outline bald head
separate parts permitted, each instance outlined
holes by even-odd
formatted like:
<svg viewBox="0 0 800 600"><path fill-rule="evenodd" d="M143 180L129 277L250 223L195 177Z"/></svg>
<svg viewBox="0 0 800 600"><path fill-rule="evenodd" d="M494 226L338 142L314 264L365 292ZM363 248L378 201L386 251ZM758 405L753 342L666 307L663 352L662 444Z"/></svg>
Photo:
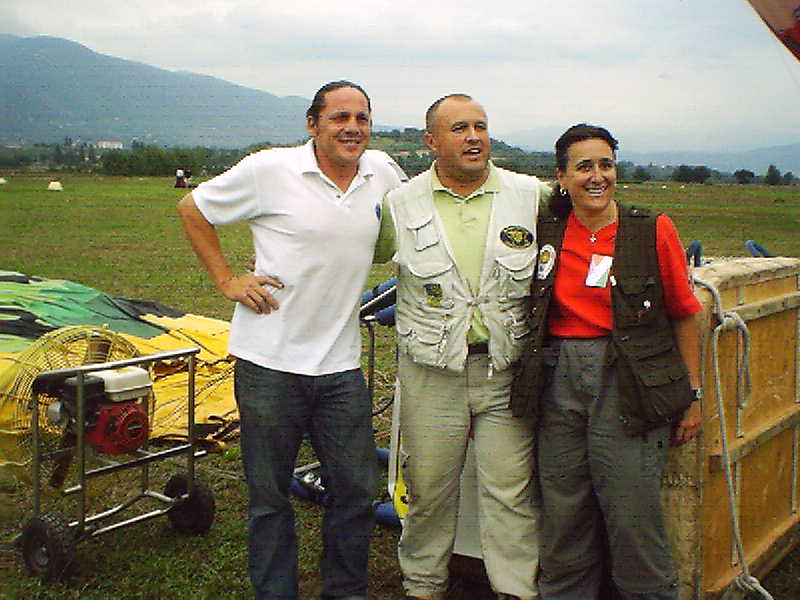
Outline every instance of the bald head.
<svg viewBox="0 0 800 600"><path fill-rule="evenodd" d="M428 121L424 141L434 154L436 172L442 184L455 193L462 195L467 195L479 187L488 177L488 164L491 146L489 137L487 116L481 105L465 94L451 94L436 101L431 107L426 116Z"/></svg>
<svg viewBox="0 0 800 600"><path fill-rule="evenodd" d="M435 101L428 109L426 112L425 119L426 131L432 132L437 114L438 111L441 104L447 100L454 99L459 99L464 101L468 101L472 100L472 97L463 93L453 93L444 96Z"/></svg>

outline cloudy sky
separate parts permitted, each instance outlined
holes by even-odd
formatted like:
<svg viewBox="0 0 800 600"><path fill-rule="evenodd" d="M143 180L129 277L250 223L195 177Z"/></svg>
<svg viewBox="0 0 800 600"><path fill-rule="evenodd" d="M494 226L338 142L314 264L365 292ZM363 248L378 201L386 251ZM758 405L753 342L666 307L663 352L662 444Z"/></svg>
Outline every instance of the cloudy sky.
<svg viewBox="0 0 800 600"><path fill-rule="evenodd" d="M541 149L549 149L556 134L580 120L605 125L620 139L623 150L742 150L800 142L800 65L776 39L745 0L617 0L613 3L587 0L341 0L326 2L315 0L129 0L125 3L91 0L1 0L0 32L24 36L43 34L71 39L102 53L166 68L207 74L280 95L311 97L322 82L344 78L361 83L372 96L375 123L420 127L425 109L438 96L455 91L468 92L485 105L494 136L531 130Z"/></svg>

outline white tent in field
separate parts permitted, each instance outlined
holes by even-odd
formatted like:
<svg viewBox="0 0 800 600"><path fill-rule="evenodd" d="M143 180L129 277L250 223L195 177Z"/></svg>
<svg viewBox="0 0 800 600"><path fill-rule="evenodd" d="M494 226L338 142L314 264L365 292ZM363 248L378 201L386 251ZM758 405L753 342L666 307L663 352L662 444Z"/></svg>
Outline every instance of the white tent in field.
<svg viewBox="0 0 800 600"><path fill-rule="evenodd" d="M8 182L7 180L1 177L0 178L0 185L5 184L9 183Z"/></svg>
<svg viewBox="0 0 800 600"><path fill-rule="evenodd" d="M48 185L47 189L50 191L63 191L63 187L60 181L51 181Z"/></svg>

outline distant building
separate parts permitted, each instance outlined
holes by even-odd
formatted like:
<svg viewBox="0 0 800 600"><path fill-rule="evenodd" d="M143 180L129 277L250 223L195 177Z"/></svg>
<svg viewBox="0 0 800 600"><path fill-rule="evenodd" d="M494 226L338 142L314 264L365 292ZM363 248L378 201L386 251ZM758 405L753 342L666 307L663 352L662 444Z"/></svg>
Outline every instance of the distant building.
<svg viewBox="0 0 800 600"><path fill-rule="evenodd" d="M94 144L98 149L102 149L119 150L123 149L123 143L118 141L99 141Z"/></svg>
<svg viewBox="0 0 800 600"><path fill-rule="evenodd" d="M392 153L397 156L404 157L410 156L411 154L415 154L421 157L424 156L428 156L432 155L432 150L425 148L414 149L416 150L406 151L400 151Z"/></svg>

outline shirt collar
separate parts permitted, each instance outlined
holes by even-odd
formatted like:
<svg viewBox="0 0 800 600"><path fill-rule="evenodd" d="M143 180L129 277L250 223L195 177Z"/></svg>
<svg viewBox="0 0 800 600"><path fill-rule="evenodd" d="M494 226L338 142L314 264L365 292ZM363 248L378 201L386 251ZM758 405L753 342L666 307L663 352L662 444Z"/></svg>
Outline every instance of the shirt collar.
<svg viewBox="0 0 800 600"><path fill-rule="evenodd" d="M475 197L488 193L500 193L500 185L499 176L497 169L491 161L488 162L489 172L487 178L481 186L468 195L465 199L469 199ZM435 161L430 167L432 191L437 192L444 192L456 198L463 198L452 191L441 183L435 168Z"/></svg>
<svg viewBox="0 0 800 600"><path fill-rule="evenodd" d="M300 155L299 167L301 173L316 173L322 176L324 174L319 167L314 150L314 141L311 137L302 147L302 151ZM374 169L365 158L366 151L359 159L358 170L356 174L356 179L360 177L369 177L374 175Z"/></svg>

